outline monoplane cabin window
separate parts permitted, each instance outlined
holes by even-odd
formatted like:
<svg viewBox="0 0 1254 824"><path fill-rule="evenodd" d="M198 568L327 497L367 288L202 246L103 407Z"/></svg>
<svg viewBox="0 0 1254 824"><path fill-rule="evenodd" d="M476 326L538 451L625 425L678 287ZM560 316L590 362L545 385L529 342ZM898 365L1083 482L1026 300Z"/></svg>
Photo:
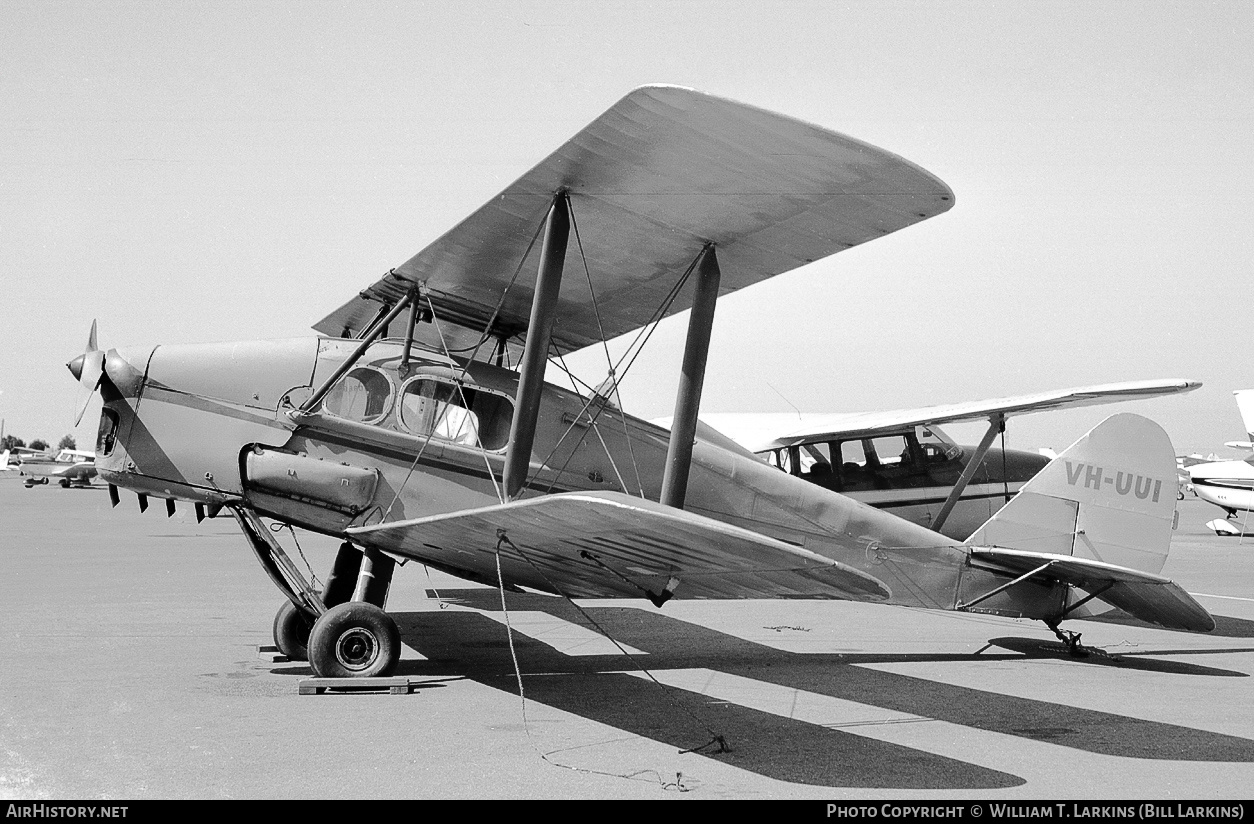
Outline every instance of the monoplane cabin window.
<svg viewBox="0 0 1254 824"><path fill-rule="evenodd" d="M328 393L322 407L332 415L350 420L366 423L375 423L382 419L388 412L392 395L392 383L385 374L376 369L368 367L356 367L348 372Z"/></svg>
<svg viewBox="0 0 1254 824"><path fill-rule="evenodd" d="M493 451L502 449L507 445L513 410L511 400L501 395L450 380L419 376L406 384L401 392L400 421L403 427L414 434Z"/></svg>
<svg viewBox="0 0 1254 824"><path fill-rule="evenodd" d="M960 458L963 450L956 444L941 430L920 426L916 430L916 437L925 462L929 464L940 463Z"/></svg>

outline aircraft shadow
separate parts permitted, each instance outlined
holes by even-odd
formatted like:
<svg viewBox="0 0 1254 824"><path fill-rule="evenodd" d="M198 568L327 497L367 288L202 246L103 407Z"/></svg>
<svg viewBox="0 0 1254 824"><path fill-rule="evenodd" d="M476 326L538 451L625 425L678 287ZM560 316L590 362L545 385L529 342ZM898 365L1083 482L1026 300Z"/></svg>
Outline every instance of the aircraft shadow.
<svg viewBox="0 0 1254 824"><path fill-rule="evenodd" d="M799 654L774 649L656 613L628 607L593 607L595 621L619 643L647 652L647 656L571 656L517 632L513 647L528 699L685 750L695 749L747 770L784 781L822 786L910 789L969 789L1013 787L1025 783L1021 777L951 758L741 706L627 674L645 665L651 671L703 668L903 713L1104 755L1205 762L1254 762L1254 741L1180 726L991 692L857 666L861 664L942 661L998 661L1058 655L1038 640L1007 638L990 640L1007 654ZM394 614L404 641L428 659L404 661L396 674L416 676L458 675L515 695L518 689L509 643L501 623L478 613L457 609ZM1102 665L1184 675L1233 677L1245 674L1206 666L1118 655L1083 658ZM507 603L510 610L540 611L587 628L589 622L564 600L547 596L510 594ZM493 590L462 590L448 600L486 612L500 611L499 595ZM726 737L732 751L715 755L707 747L717 734Z"/></svg>
<svg viewBox="0 0 1254 824"><path fill-rule="evenodd" d="M1248 677L1248 673L1181 662L1152 659L1141 659L1133 656L1162 655L1214 654L1240 652L1254 652L1254 647L1229 649L1130 651L1111 653L1099 648L1089 648L1087 655L1079 657L1071 655L1062 643L1029 638L1004 637L989 639L989 645L1013 651L1030 658L1061 658L1087 664L1165 673L1222 677Z"/></svg>
<svg viewBox="0 0 1254 824"><path fill-rule="evenodd" d="M1217 615L1213 615L1216 624L1215 629L1205 635L1210 636L1241 638L1254 638L1254 620ZM1112 610L1111 612L1098 616L1084 618L1085 622L1113 624L1132 626L1154 629L1159 628L1154 625L1131 616L1119 610Z"/></svg>

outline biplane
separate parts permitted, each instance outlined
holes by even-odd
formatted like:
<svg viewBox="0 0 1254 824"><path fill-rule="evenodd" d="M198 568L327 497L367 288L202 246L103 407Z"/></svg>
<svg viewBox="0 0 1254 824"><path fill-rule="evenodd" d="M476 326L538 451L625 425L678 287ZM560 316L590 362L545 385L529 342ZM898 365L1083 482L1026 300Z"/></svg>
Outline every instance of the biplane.
<svg viewBox="0 0 1254 824"><path fill-rule="evenodd" d="M1201 382L1169 379L1118 383L1065 389L1028 395L900 410L856 413L703 413L701 419L781 470L960 540L967 538L1056 456L1005 447L1007 421L1021 415L1186 393L1201 387ZM959 444L941 428L944 424L978 423L986 427L978 444ZM1000 434L1001 448L993 445ZM668 426L669 418L657 421Z"/></svg>
<svg viewBox="0 0 1254 824"><path fill-rule="evenodd" d="M362 677L393 672L402 642L385 604L398 559L510 591L523 588L575 598L694 599L847 599L1039 619L1077 651L1079 638L1058 625L1106 604L1168 629L1208 631L1214 620L1183 588L1158 574L1169 548L1174 510L1174 455L1164 431L1143 417L1116 415L1094 429L1051 463L966 541L958 541L778 470L698 420L717 298L938 215L955 203L950 187L913 163L856 139L765 110L679 87L649 86L634 90L484 206L318 323L311 338L100 350L93 342L68 366L82 386L102 396L96 466L116 506L119 487L136 492L142 509L154 498L192 503L199 518L227 508L270 577L286 597L273 626L277 646L324 677ZM608 360L605 382L566 389L546 379L568 353L634 334L630 355L660 319L685 311L690 314L672 422L669 430L623 412L615 390L631 359ZM263 518L342 539L328 578L319 590L297 569Z"/></svg>

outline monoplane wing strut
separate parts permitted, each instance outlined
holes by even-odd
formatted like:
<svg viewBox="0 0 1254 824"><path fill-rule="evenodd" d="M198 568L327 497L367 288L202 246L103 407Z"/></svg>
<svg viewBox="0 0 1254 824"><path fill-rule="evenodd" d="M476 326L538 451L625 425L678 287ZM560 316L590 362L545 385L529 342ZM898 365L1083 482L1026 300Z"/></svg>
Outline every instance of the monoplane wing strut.
<svg viewBox="0 0 1254 824"><path fill-rule="evenodd" d="M881 601L891 596L888 588L881 580L837 561L765 535L692 513L616 492L554 494L450 514L349 529L356 540L481 581L497 581L499 567L503 583L576 597L653 597L656 602L670 596L678 598L803 598Z"/></svg>

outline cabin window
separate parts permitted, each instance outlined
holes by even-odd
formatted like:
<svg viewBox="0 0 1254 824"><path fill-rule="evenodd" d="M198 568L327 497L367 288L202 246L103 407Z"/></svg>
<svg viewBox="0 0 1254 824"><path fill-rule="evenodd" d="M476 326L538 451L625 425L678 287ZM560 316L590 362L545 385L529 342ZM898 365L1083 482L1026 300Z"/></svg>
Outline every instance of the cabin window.
<svg viewBox="0 0 1254 824"><path fill-rule="evenodd" d="M916 438L925 463L932 464L942 463L960 458L963 450L938 429L934 430L926 427L916 427Z"/></svg>
<svg viewBox="0 0 1254 824"><path fill-rule="evenodd" d="M400 410L400 420L403 427L412 433L493 451L502 449L507 445L513 410L512 403L504 396L449 380L419 377L407 384L403 389Z"/></svg>
<svg viewBox="0 0 1254 824"><path fill-rule="evenodd" d="M358 367L349 371L327 394L323 407L329 413L345 419L367 423L374 423L382 419L388 412L392 394L392 384L385 374L373 368Z"/></svg>

